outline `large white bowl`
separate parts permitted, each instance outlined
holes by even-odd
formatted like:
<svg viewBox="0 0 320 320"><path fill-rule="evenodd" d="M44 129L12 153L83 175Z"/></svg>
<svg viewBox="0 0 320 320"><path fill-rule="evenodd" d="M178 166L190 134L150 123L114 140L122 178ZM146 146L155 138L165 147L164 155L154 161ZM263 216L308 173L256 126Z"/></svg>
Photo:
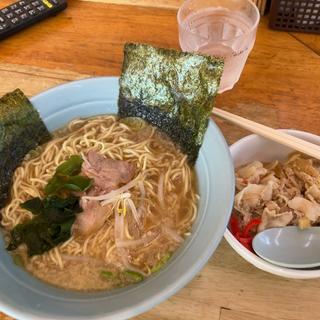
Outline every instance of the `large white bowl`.
<svg viewBox="0 0 320 320"><path fill-rule="evenodd" d="M114 320L127 319L149 309L166 299L187 284L205 264L216 248L222 238L232 210L234 191L234 172L231 158L228 147L221 133L215 124L211 120L195 167L197 176L200 196L198 210L199 214L193 227L193 232L161 271L157 273L140 283L129 287L108 292L88 293L71 292L50 286L29 275L26 271L14 265L10 256L6 251L1 236L0 245L0 310L18 319L42 320L49 319L57 320L62 319L110 319ZM57 129L76 117L86 117L101 114L117 113L118 85L118 78L105 77L73 82L49 90L35 97L31 100L40 113L49 130Z"/></svg>
<svg viewBox="0 0 320 320"><path fill-rule="evenodd" d="M275 160L285 160L289 154L293 152L293 150L271 141L256 135L251 135L241 139L229 147L233 160L235 168L244 164L257 160L268 162ZM320 277L320 270L303 270L291 269L277 266L260 258L260 257L251 252L247 249L233 236L231 232L227 229L224 236L227 241L236 252L246 260L258 268L265 271L282 277L298 279L311 279ZM313 143L320 145L320 136L301 131L293 130L287 130L281 130L289 134Z"/></svg>

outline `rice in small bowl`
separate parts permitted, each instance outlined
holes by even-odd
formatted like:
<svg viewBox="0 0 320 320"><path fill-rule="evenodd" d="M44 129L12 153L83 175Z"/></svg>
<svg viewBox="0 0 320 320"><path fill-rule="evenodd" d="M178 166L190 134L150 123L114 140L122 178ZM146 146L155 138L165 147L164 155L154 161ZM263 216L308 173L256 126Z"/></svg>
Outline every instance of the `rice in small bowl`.
<svg viewBox="0 0 320 320"><path fill-rule="evenodd" d="M255 161L266 164L267 163L275 165L275 161L282 163L286 162L295 151L282 145L267 139L261 137L257 135L250 135L241 139L229 147L233 160L236 172L238 168ZM236 252L246 260L258 268L267 272L283 277L297 279L308 279L320 277L320 270L303 270L280 267L261 258L250 250L250 244L246 244L245 239L241 242L234 235L234 229L231 233L231 224L236 222L231 219L228 227L225 232L224 236L227 241ZM320 145L320 136L297 130L281 129L283 132L315 144ZM251 219L246 230L241 231L247 234L253 229L260 231L271 226L266 225L266 220L258 216ZM287 220L281 224L289 224L293 221L303 227L307 227L308 223L305 219L300 219L296 217L291 219L288 213ZM273 170L272 166L260 173L264 178ZM241 191L237 187L235 201L235 207L237 207L237 194ZM255 170L261 170L258 163L253 165ZM262 169L266 167L264 165ZM293 200L293 205L295 204Z"/></svg>

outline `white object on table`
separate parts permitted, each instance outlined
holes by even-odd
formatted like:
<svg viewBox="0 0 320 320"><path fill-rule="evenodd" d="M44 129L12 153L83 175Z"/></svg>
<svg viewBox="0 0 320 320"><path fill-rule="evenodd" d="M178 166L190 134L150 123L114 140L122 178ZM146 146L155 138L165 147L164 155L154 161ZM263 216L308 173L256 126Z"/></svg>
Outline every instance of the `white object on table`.
<svg viewBox="0 0 320 320"><path fill-rule="evenodd" d="M230 146L230 151L235 168L253 161L270 162L277 160L281 161L285 161L294 150L268 139L259 136L255 134L251 134L239 140ZM291 269L292 268L281 267L265 260L250 251L237 240L227 228L225 232L224 237L233 249L248 262L258 268L267 272L280 276L293 279L307 279L320 278L320 269L313 270ZM315 135L307 132L285 129L278 130L307 141L320 145L320 136Z"/></svg>
<svg viewBox="0 0 320 320"><path fill-rule="evenodd" d="M320 267L320 227L312 227L302 230L295 226L287 226L285 227L271 228L258 233L254 238L252 244L254 251L262 258L272 263L283 267L299 269L304 269Z"/></svg>

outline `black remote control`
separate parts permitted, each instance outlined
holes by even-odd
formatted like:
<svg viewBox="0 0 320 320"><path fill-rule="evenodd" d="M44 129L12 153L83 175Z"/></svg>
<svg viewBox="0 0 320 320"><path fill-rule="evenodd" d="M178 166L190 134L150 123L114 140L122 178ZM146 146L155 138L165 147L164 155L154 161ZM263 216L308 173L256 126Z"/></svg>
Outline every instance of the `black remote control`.
<svg viewBox="0 0 320 320"><path fill-rule="evenodd" d="M14 3L4 8L0 9L0 40L1 40L48 17L54 15L63 10L67 7L67 0L22 0Z"/></svg>

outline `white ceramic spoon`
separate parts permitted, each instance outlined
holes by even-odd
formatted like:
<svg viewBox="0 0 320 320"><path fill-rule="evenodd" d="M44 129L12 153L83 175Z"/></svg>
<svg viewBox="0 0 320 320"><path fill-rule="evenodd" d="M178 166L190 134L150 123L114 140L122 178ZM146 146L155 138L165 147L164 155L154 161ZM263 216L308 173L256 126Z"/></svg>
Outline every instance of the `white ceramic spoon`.
<svg viewBox="0 0 320 320"><path fill-rule="evenodd" d="M320 227L312 227L307 229L301 230L297 227L293 226L288 226L290 227L273 228L262 231L255 236L252 243L254 251L262 258L274 264L285 267L301 269L312 268L320 266Z"/></svg>

